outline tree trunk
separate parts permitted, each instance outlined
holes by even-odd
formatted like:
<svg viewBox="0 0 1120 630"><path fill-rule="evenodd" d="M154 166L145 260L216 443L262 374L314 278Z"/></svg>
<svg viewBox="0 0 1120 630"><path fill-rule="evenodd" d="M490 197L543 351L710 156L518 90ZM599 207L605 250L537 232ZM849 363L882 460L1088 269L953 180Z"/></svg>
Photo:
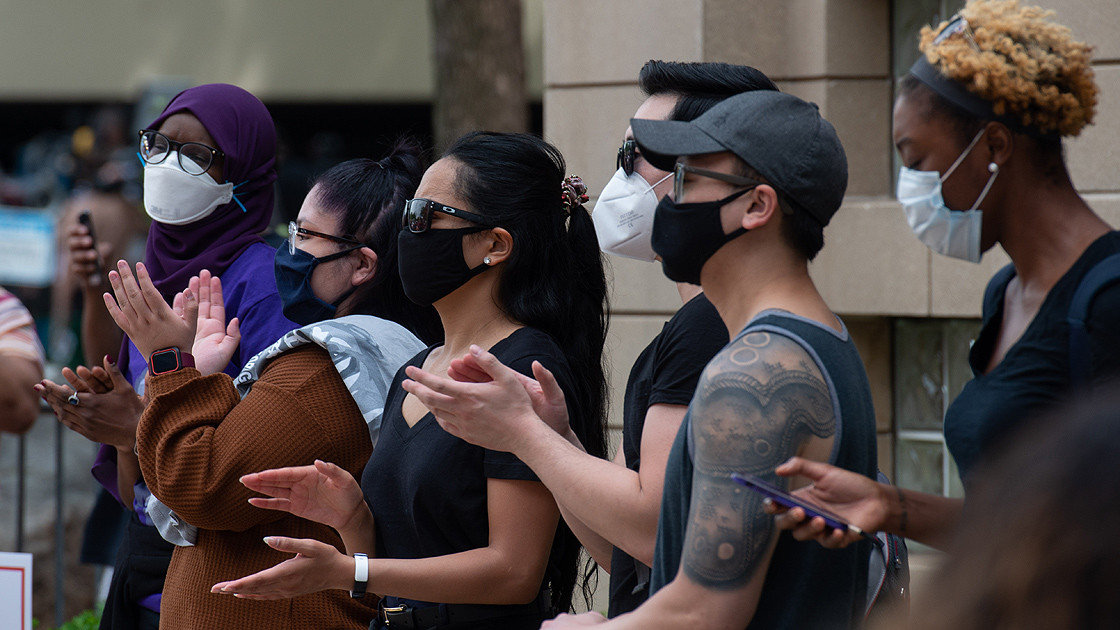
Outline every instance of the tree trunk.
<svg viewBox="0 0 1120 630"><path fill-rule="evenodd" d="M436 91L433 116L433 126L437 153L442 151L461 135L474 130L509 131L523 132L528 130L528 116L520 0L432 0L436 74Z"/></svg>

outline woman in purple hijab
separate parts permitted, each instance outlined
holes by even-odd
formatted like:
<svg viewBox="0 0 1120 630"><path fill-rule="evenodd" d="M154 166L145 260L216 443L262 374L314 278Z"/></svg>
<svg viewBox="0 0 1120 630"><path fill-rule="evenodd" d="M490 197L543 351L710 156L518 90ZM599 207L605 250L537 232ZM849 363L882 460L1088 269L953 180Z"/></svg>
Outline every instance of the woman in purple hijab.
<svg viewBox="0 0 1120 630"><path fill-rule="evenodd" d="M221 278L227 319L239 318L241 343L224 372L235 377L245 362L296 325L284 317L273 271L274 250L260 235L270 224L274 203L276 133L272 118L263 103L249 92L229 84L208 84L185 90L172 99L161 115L140 133L139 154L144 163L144 206L152 221L146 245L145 263L157 289L169 303L186 288L190 279L206 269ZM75 418L63 422L87 437L103 443L92 472L96 479L133 511L118 556L100 628L158 628L160 595L173 547L163 540L146 513L147 489L141 478L134 448L136 426L143 408L142 396L148 360L126 338L116 367L106 359L104 372L79 369L75 397L62 387L50 387L46 396L58 412L63 410Z"/></svg>

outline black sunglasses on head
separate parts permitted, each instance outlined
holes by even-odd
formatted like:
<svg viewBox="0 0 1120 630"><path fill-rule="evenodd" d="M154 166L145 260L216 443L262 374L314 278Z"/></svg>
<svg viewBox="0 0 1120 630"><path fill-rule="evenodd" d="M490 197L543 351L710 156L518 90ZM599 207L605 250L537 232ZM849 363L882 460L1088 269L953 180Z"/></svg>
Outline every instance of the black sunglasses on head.
<svg viewBox="0 0 1120 630"><path fill-rule="evenodd" d="M407 228L411 233L422 233L431 228L432 212L438 212L462 218L477 224L488 227L496 227L497 223L487 217L441 204L428 199L419 198L405 201L401 229Z"/></svg>

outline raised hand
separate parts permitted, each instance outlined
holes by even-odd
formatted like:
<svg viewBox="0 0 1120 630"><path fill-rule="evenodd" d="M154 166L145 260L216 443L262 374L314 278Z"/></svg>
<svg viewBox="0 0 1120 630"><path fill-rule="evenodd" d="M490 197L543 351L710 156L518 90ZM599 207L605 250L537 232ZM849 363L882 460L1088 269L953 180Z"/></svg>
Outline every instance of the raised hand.
<svg viewBox="0 0 1120 630"><path fill-rule="evenodd" d="M211 593L233 595L240 598L260 600L285 599L329 589L348 589L353 579L354 560L350 556L344 555L330 545L311 539L296 539L281 537L265 537L264 542L278 551L296 553L294 557L270 568L240 579L218 583L212 586Z"/></svg>
<svg viewBox="0 0 1120 630"><path fill-rule="evenodd" d="M195 332L195 321L187 321L173 310L164 300L155 287L143 263L137 263L135 278L126 260L117 262L117 269L107 274L114 293L103 293L103 299L111 317L132 341L143 356L148 357L154 351L168 347L178 347L182 352L192 348ZM184 292L184 313L197 299L197 295L188 287Z"/></svg>
<svg viewBox="0 0 1120 630"><path fill-rule="evenodd" d="M45 379L34 387L42 398L48 402L59 421L72 430L93 441L111 445L122 450L131 450L135 443L136 427L144 408L144 403L115 364L106 356L103 360L103 365L89 369L81 365L75 370L64 368L62 374L69 383L69 387ZM71 403L70 395L75 393L78 404Z"/></svg>
<svg viewBox="0 0 1120 630"><path fill-rule="evenodd" d="M69 256L69 270L76 277L83 288L98 287L103 284L101 271L112 248L112 244L105 242L99 243L95 249L93 240L87 227L79 222L75 221L67 230L67 245Z"/></svg>
<svg viewBox="0 0 1120 630"><path fill-rule="evenodd" d="M801 476L809 479L812 483L793 492L798 497L834 513L867 532L872 533L882 529L887 517L888 503L883 491L883 486L865 476L832 465L795 457L777 467L776 472L784 477ZM764 504L767 512L778 515L774 521L780 529L789 529L796 540L816 540L824 546L831 548L842 548L862 538L857 534L828 529L820 516L808 520L803 509L799 508L787 509L769 501Z"/></svg>
<svg viewBox="0 0 1120 630"><path fill-rule="evenodd" d="M194 357L197 369L204 375L220 372L231 360L239 344L240 336L238 319L234 318L227 324L220 278L214 276L207 270L202 270L199 275L190 279L187 290L197 295L197 300L187 300L184 293L177 294L173 303L173 308L178 315L186 321L195 321L195 336L191 352Z"/></svg>
<svg viewBox="0 0 1120 630"><path fill-rule="evenodd" d="M552 373L538 362L533 362L532 369L536 379L507 368L488 352L477 346L472 346L470 352L462 358L453 360L448 371L449 377L460 382L485 383L494 381L481 362L486 362L492 370L505 370L514 376L529 396L535 413L560 435L567 435L570 431L570 427L567 409L563 392Z"/></svg>
<svg viewBox="0 0 1120 630"><path fill-rule="evenodd" d="M485 382L463 382L435 375L413 366L406 368L406 374L411 380L402 381L404 389L418 398L433 414L444 430L468 442L489 449L516 453L527 428L540 421L534 410L532 398L522 384L517 372L504 365L489 353L473 345L470 352L478 368L491 378Z"/></svg>
<svg viewBox="0 0 1120 630"><path fill-rule="evenodd" d="M266 495L270 498L254 497L249 499L250 503L257 507L288 512L297 516L328 525L340 533L368 512L361 489L356 480L345 470L331 463L316 460L314 465L273 469L243 476L240 480L248 489Z"/></svg>

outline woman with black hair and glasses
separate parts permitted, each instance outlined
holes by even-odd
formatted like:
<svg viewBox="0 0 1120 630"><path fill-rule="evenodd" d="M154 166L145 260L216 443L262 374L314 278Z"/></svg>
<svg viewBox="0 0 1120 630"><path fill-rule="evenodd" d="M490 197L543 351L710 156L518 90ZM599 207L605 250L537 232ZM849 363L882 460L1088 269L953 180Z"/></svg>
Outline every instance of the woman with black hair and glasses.
<svg viewBox="0 0 1120 630"><path fill-rule="evenodd" d="M289 240L276 251L275 278L285 313L303 327L290 332L251 359L233 380L220 372L237 346L238 326L225 324L222 283L204 270L179 300L181 314L148 297L156 292L146 268L138 264L135 276L124 262L109 276L117 301L105 297L109 311L141 351L153 357L148 382L149 405L139 423L137 440L141 469L158 504L150 510L164 535L178 544L166 580L162 628L366 628L375 611L373 599L362 602L337 591L307 595L290 601L268 602L216 597L208 592L213 582L269 568L287 556L260 543L265 534L310 538L341 548L343 540L327 526L295 516L256 509L246 501L253 494L238 481L241 476L265 468L310 464L320 457L336 462L352 475L360 474L377 440L386 392L398 367L425 346L412 332L431 342L441 338L435 310L414 304L405 298L397 266L398 208L411 196L422 173L418 146L402 142L387 158L352 160L333 167L317 179L290 228Z"/></svg>
<svg viewBox="0 0 1120 630"><path fill-rule="evenodd" d="M333 526L346 543L346 554L314 541L269 536L270 547L299 555L254 576L214 585L214 592L253 598L293 597L325 589L367 591L382 596L378 628L536 628L556 612L570 609L578 572L579 543L561 522L553 497L523 462L510 455L473 446L445 432L420 401L402 387L407 371L399 370L387 399L380 439L359 483L350 475L330 464L266 471L242 479L248 487L274 497L253 499L254 505L285 511ZM472 347L487 348L516 371L529 375L535 362L553 372L565 394L573 429L590 453L605 455L603 416L605 381L601 360L606 327L606 285L593 225L582 205L584 188L576 178L563 179L564 163L558 150L536 137L516 134L476 133L461 138L425 174L414 200L408 201L398 242L404 292L415 302L434 305L445 327L446 341L423 351L406 364L444 375Z"/></svg>
<svg viewBox="0 0 1120 630"><path fill-rule="evenodd" d="M973 376L947 410L944 422L945 441L960 471L967 492L980 481L983 465L1036 417L1071 400L1078 390L1109 381L1120 372L1120 338L1115 329L1120 316L1120 283L1098 285L1091 279L1099 273L1104 280L1120 278L1120 238L1074 188L1063 158L1062 138L1078 135L1093 118L1098 91L1091 66L1091 46L1073 39L1068 28L1049 20L1053 13L1010 0L973 1L952 19L936 28L923 27L920 48L923 53L902 81L894 109L894 140L902 162L897 194L915 235L934 252L974 262L998 242L1012 261L989 282L984 298L982 326L968 356ZM942 549L952 540L965 501L884 486L822 464L795 459L777 468L780 475L804 475L814 482L800 494L831 509L866 531L887 530ZM829 547L848 544L855 537L826 529L821 518L806 520L797 508L777 519L799 539L816 538ZM1093 298L1079 317L1073 307L1077 295Z"/></svg>

